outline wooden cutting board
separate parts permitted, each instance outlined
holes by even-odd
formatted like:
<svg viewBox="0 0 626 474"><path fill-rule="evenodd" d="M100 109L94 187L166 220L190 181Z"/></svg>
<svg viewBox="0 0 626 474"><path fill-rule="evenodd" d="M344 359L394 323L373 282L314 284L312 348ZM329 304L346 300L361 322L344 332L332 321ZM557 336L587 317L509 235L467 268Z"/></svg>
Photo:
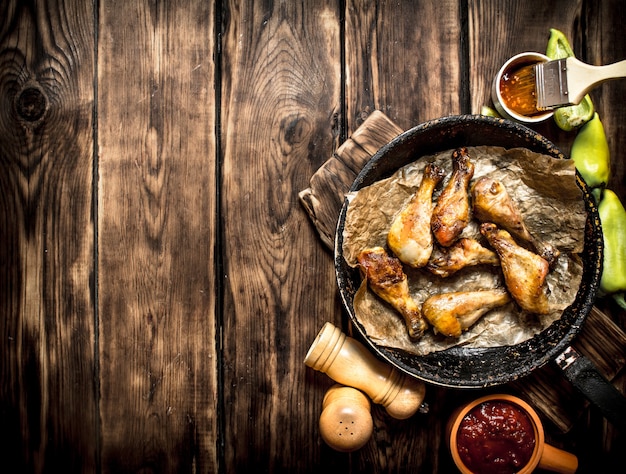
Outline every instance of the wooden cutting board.
<svg viewBox="0 0 626 474"><path fill-rule="evenodd" d="M319 169L310 179L310 186L299 194L300 199L317 230L323 244L332 251L334 244L334 235L338 217L346 193L360 170L376 151L403 131L382 112L374 111L353 134ZM529 401L562 431L567 432L589 403L563 376L555 364L548 364L524 378L507 385ZM580 333L572 344L574 348L594 362L601 373L609 380L613 380L626 363L626 334L608 316L595 307L588 317Z"/></svg>

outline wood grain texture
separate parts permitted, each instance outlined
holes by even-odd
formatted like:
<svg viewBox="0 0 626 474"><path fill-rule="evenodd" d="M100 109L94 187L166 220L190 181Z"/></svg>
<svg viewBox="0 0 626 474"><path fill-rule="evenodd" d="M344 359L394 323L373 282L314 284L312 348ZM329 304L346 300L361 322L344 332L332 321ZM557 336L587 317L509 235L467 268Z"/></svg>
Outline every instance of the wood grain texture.
<svg viewBox="0 0 626 474"><path fill-rule="evenodd" d="M550 33L549 28L557 28L569 36L575 23L581 14L582 1L560 0L549 2L534 0L526 2L503 2L496 0L468 0L470 57L469 64L470 71L471 107L472 113L479 113L482 106L491 103L491 88L493 79L504 62L514 55L526 51L534 51L545 53L547 43Z"/></svg>
<svg viewBox="0 0 626 474"><path fill-rule="evenodd" d="M215 142L211 131L215 129L213 17L213 2L145 2L101 1L100 6L100 36L98 54L98 125L99 149L98 218L100 405L102 437L102 472L213 472L217 470L218 393L215 336L215 314L216 170Z"/></svg>
<svg viewBox="0 0 626 474"><path fill-rule="evenodd" d="M503 60L522 49L544 49L550 26L565 31L579 56L597 64L626 58L623 28L626 12L620 0L527 0L358 1L349 0L173 2L105 0L5 0L0 2L0 448L3 472L162 472L454 472L442 429L453 408L485 392L428 387L429 412L403 421L391 419L379 405L372 408L376 429L370 442L356 454L336 453L321 440L318 425L323 396L333 380L305 366L302 359L325 321L351 329L338 299L331 255L298 196L325 161L348 147L364 159L378 146L356 129L377 109L403 129L442 115L475 112L489 99L489 81ZM575 452L581 461L579 472L620 472L626 462L626 439L591 408L583 410L569 433L546 422L550 443ZM593 92L593 100L601 112L614 158L611 185L625 201L623 81L614 81ZM537 128L568 152L573 137L548 124ZM608 300L605 310L619 327L626 328L626 315ZM592 338L583 345L589 353L605 351ZM565 397L556 403L564 409L577 402ZM624 369L613 380L626 387ZM536 389L552 392L551 382Z"/></svg>
<svg viewBox="0 0 626 474"><path fill-rule="evenodd" d="M372 110L380 110L399 126L405 130L426 120L464 112L461 67L463 59L462 38L459 2L449 0L416 3L410 0L396 2L350 1L346 2L345 48L346 52L346 109L348 130L354 131Z"/></svg>
<svg viewBox="0 0 626 474"><path fill-rule="evenodd" d="M400 133L401 129L380 111L373 111L353 134L314 175L310 182L310 187L300 193L302 201L318 231L322 242L332 251L334 247L334 231L343 199L337 198L346 194L356 175L371 156L382 146ZM413 457L420 462L427 462L426 470L436 472L438 461L436 446L442 441L439 436L432 437L427 434L432 429L439 433L444 429L438 425L443 419L432 413L428 415L422 414L415 415L410 421L393 420L380 406L374 406L372 410L374 425L374 434L365 447L353 455L356 472L383 472L401 470L404 462ZM442 391L438 387L427 386L427 404L432 404L432 411L440 410L439 395ZM347 333L353 336L350 324Z"/></svg>
<svg viewBox="0 0 626 474"><path fill-rule="evenodd" d="M545 52L550 33L549 28L557 28L569 36L573 27L581 18L582 1L558 0L547 2L540 0L531 0L527 2L509 2L503 3L496 0L468 0L469 44L469 82L472 113L479 113L483 105L493 106L491 95L492 82L499 69L508 59L516 54L527 51ZM560 130L552 119L540 124L535 124L531 127L549 138L567 154L571 145L571 135Z"/></svg>
<svg viewBox="0 0 626 474"><path fill-rule="evenodd" d="M604 0L600 2L585 2L586 9L583 13L584 20L573 33L573 40L576 48L575 53L589 63L598 65L611 63L626 58L626 41L623 31L626 20L626 8L623 2L614 0ZM611 154L611 175L609 186L620 198L626 204L626 118L624 103L626 95L626 80L608 82L590 93L595 107L603 122ZM580 445L587 464L592 465L594 455L593 448L597 446L602 454L598 468L607 472L626 465L626 434L618 431L604 421L591 425L590 434L604 441L595 445ZM611 299L604 298L601 307L607 311L622 328L626 327L626 312L613 303ZM626 375L623 371L616 379L616 384L626 394Z"/></svg>
<svg viewBox="0 0 626 474"><path fill-rule="evenodd" d="M626 19L626 13L620 0L606 0L595 2L560 0L549 2L534 0L527 2L508 2L505 7L499 0L469 0L470 85L473 113L478 113L483 105L492 105L490 94L491 81L503 63L513 55L526 51L545 52L551 28L556 28L566 35L577 57L592 64L607 64L626 58L626 42L618 32ZM623 156L626 149L625 126L626 112L621 105L626 92L626 81L613 81L591 92L592 99L603 120L613 158ZM575 134L562 131L550 120L533 128L550 138L568 155ZM612 173L611 186L622 198L626 198L626 174L624 160L617 158L612 161Z"/></svg>
<svg viewBox="0 0 626 474"><path fill-rule="evenodd" d="M322 444L318 424L324 390L333 382L309 371L303 362L306 351L325 320L339 323L341 312L334 292L335 286L332 262L322 247L298 199L298 192L305 187L314 171L330 156L335 145L337 114L340 110L340 13L337 2L314 1L307 4L296 2L229 2L224 6L222 108L222 155L223 159L222 212L225 239L223 243L225 287L224 316L224 360L225 472L321 472L340 457Z"/></svg>
<svg viewBox="0 0 626 474"><path fill-rule="evenodd" d="M365 2L347 1L346 6L345 46L346 50L346 117L349 131L354 132L368 114L375 110L380 110L401 129L405 130L429 119L463 112L464 93L461 69L463 61L462 32L459 27L462 12L457 1L425 2ZM441 469L438 449L442 438L432 433L442 434L446 408L437 388L428 387L426 400L430 407L430 414L414 416L409 423L393 420L378 410L374 410L375 435L366 447L354 455L354 469L358 472L401 472L407 464L419 463L422 472L436 472Z"/></svg>
<svg viewBox="0 0 626 474"><path fill-rule="evenodd" d="M95 322L92 290L94 226L92 212L93 138L92 134L94 49L93 11L88 3L4 1L0 7L0 247L0 421L2 464L20 472L37 472L94 470L96 465L97 438L94 348Z"/></svg>
<svg viewBox="0 0 626 474"><path fill-rule="evenodd" d="M605 0L601 2L590 2L586 3L588 10L587 17L591 19L585 23L585 32L577 33L574 38L577 44L582 43L580 56L590 64L600 65L609 64L626 58L626 40L623 34L607 34L607 32L617 31L626 24L626 9L624 3L617 0ZM611 154L611 176L609 185L620 197L622 202L626 202L626 138L626 109L623 104L626 96L626 80L621 80L607 82L590 93L595 107L603 122ZM626 325L626 315L623 311L619 322Z"/></svg>
<svg viewBox="0 0 626 474"><path fill-rule="evenodd" d="M310 179L309 187L299 193L299 197L320 236L323 243L331 252L334 248L334 239L338 216L344 201L346 193L362 167L382 145L390 141L403 131L391 121L381 111L373 111L349 139L344 142L337 150L315 173Z"/></svg>

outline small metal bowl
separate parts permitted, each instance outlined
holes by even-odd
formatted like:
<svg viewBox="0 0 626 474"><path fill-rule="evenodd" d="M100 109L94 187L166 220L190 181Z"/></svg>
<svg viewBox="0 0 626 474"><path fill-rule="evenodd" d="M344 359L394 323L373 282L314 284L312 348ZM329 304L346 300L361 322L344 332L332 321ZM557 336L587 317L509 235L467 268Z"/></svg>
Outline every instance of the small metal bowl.
<svg viewBox="0 0 626 474"><path fill-rule="evenodd" d="M518 113L508 107L505 103L501 94L500 84L505 73L513 71L525 66L547 61L551 60L546 55L535 52L525 52L516 55L509 59L500 69L494 79L492 86L492 99L496 109L503 117L523 123L535 123L542 122L553 116L553 111L546 111L543 113L531 116L526 116Z"/></svg>

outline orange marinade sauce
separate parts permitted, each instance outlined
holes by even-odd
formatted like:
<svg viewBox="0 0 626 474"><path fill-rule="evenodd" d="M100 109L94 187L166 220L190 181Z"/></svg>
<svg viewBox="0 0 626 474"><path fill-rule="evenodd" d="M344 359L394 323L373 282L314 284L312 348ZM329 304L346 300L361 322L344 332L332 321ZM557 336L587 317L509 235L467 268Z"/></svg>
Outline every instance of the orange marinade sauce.
<svg viewBox="0 0 626 474"><path fill-rule="evenodd" d="M535 77L534 68L530 67L533 64L529 64L519 67L512 71L507 70L502 74L499 85L500 91L503 101L508 108L522 115L530 117L544 112L537 109L537 105L535 85Z"/></svg>

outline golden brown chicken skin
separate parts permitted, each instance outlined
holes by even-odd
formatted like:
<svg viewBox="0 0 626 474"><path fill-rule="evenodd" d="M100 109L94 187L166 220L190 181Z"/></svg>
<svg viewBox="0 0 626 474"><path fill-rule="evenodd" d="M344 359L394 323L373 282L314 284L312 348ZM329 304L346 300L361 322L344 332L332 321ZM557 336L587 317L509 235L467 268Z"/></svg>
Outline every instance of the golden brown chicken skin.
<svg viewBox="0 0 626 474"><path fill-rule="evenodd" d="M523 310L538 314L546 314L550 312L547 289L546 278L549 271L549 264L544 258L518 245L509 232L499 228L494 223L484 223L480 225L480 230L500 257L502 270L507 288L512 297Z"/></svg>
<svg viewBox="0 0 626 474"><path fill-rule="evenodd" d="M403 270L401 262L395 257L388 254L383 247L374 247L363 250L357 257L359 266L373 292L397 310L404 318L410 339L417 340L422 336L427 328L427 324L422 315L419 307L409 293L407 277Z"/></svg>
<svg viewBox="0 0 626 474"><path fill-rule="evenodd" d="M473 214L480 222L491 222L506 230L518 239L532 248L552 266L560 254L559 250L547 242L541 240L532 235L527 228L520 212L502 182L485 176L478 179L472 186L471 190L473 205Z"/></svg>
<svg viewBox="0 0 626 474"><path fill-rule="evenodd" d="M435 247L432 253L426 268L432 273L445 278L466 267L484 264L494 266L500 265L500 260L497 254L492 250L485 247L475 239L467 238L461 238L449 247Z"/></svg>
<svg viewBox="0 0 626 474"><path fill-rule="evenodd" d="M434 295L426 299L422 307L422 312L424 316L437 332L449 337L458 337L467 329L477 322L483 315L495 308L505 305L512 300L505 288L460 292L453 292Z"/></svg>
<svg viewBox="0 0 626 474"><path fill-rule="evenodd" d="M433 249L433 240L431 230L431 218L433 210L432 197L434 189L443 179L445 175L444 170L434 164L430 163L424 169L422 180L417 191L409 203L398 215L393 221L387 237L387 244L394 254L404 263L415 268L423 267L427 263Z"/></svg>
<svg viewBox="0 0 626 474"><path fill-rule="evenodd" d="M452 153L453 171L449 181L438 198L431 220L432 231L438 243L444 247L450 246L459 236L470 220L471 216L468 188L474 173L474 166L470 159L467 148L463 147L456 150Z"/></svg>

